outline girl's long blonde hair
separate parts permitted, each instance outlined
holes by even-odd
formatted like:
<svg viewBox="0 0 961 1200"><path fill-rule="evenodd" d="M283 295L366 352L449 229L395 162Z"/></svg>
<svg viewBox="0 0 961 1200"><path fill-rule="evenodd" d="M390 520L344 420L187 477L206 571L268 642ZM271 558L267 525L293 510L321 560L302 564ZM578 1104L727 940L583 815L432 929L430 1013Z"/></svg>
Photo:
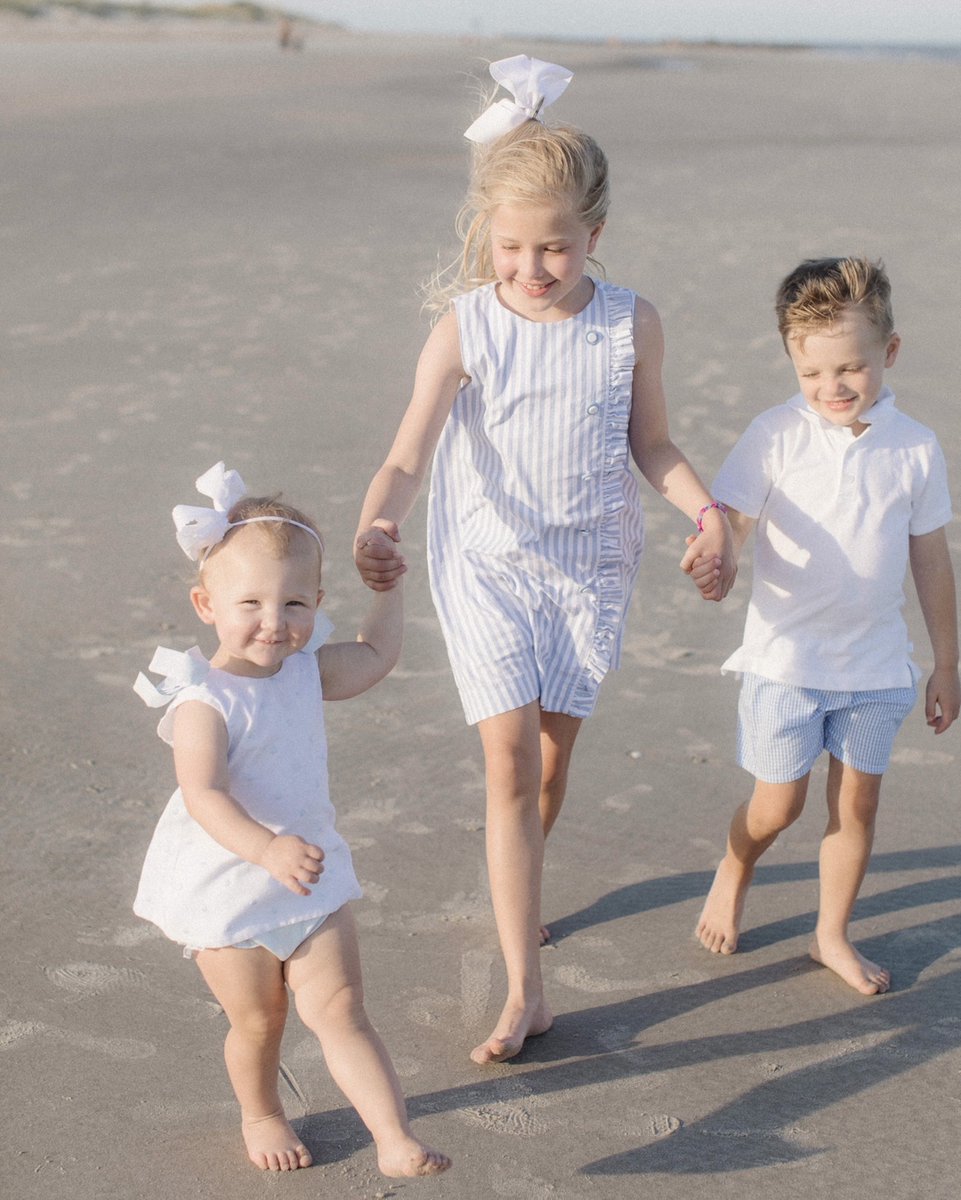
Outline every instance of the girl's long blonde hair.
<svg viewBox="0 0 961 1200"><path fill-rule="evenodd" d="M425 309L438 315L447 309L453 297L494 280L490 233L491 212L502 204L525 205L566 204L589 229L605 222L609 205L609 176L606 156L594 139L579 129L564 126L548 127L533 118L490 144L475 148L469 190L454 225L462 243L462 252L450 266L437 272L426 286ZM592 258L588 261L603 275L602 265Z"/></svg>

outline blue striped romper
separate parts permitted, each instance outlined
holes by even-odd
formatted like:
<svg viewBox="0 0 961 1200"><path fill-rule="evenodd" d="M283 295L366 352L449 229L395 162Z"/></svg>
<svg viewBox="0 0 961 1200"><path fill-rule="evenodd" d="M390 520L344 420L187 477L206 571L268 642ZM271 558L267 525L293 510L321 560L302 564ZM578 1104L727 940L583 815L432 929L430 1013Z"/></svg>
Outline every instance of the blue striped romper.
<svg viewBox="0 0 961 1200"><path fill-rule="evenodd" d="M454 302L463 367L469 378L459 390L435 451L428 508L428 562L432 593L468 724L539 700L543 710L583 717L591 715L604 674L619 665L623 625L644 544L644 520L636 478L631 472L628 435L635 357L633 341L634 292L595 280L594 296L582 312L556 324L532 322L501 306L492 283L459 296Z"/></svg>

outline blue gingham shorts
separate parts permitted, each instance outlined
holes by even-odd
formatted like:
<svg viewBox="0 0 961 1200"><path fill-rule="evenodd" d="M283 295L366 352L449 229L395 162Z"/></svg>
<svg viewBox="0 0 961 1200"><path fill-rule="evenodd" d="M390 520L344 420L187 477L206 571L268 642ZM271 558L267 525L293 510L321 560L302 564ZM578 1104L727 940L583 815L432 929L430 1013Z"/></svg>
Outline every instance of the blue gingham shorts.
<svg viewBox="0 0 961 1200"><path fill-rule="evenodd" d="M760 781L785 784L804 777L825 748L837 759L863 773L882 774L887 768L895 736L917 699L915 686L863 691L836 691L801 688L745 672L738 707L737 762Z"/></svg>

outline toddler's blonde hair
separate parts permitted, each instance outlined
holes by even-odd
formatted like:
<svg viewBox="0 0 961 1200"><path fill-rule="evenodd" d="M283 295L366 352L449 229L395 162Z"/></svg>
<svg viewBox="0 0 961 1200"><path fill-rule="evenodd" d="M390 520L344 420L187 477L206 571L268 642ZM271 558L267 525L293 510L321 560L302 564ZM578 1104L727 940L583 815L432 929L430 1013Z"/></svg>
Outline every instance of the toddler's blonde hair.
<svg viewBox="0 0 961 1200"><path fill-rule="evenodd" d="M606 156L594 139L576 128L564 126L548 127L536 120L530 120L490 144L475 147L469 189L454 226L463 243L461 253L452 265L438 272L427 284L425 308L438 314L446 310L453 297L494 280L490 232L490 215L499 205L568 205L572 213L590 230L606 221L609 204L609 174ZM591 257L588 261L603 275L602 265Z"/></svg>
<svg viewBox="0 0 961 1200"><path fill-rule="evenodd" d="M281 501L278 495L266 497L244 496L232 507L227 515L228 523L233 524L258 518L275 518L270 520L256 521L250 525L241 526L242 529L255 529L261 532L273 557L283 558L294 552L295 542L306 537L316 548L320 568L323 560L323 538L314 520L296 507ZM199 568L201 576L205 566L214 559L219 549L227 543L238 531L232 528L222 541L212 548ZM305 526L316 534L317 543L297 524Z"/></svg>

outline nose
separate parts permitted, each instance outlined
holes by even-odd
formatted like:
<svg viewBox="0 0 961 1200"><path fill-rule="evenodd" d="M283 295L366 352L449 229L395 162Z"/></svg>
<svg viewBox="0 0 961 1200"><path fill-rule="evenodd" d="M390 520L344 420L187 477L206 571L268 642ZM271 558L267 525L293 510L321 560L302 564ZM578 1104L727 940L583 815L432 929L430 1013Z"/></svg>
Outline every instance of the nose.
<svg viewBox="0 0 961 1200"><path fill-rule="evenodd" d="M822 382L821 391L825 399L842 399L849 398L854 395L853 391L846 383L842 377L838 377L830 378Z"/></svg>
<svg viewBox="0 0 961 1200"><path fill-rule="evenodd" d="M281 631L285 626L285 615L283 609L270 606L266 606L262 609L261 616L261 626L267 632L273 633Z"/></svg>
<svg viewBox="0 0 961 1200"><path fill-rule="evenodd" d="M530 251L523 256L522 263L523 278L528 281L533 281L542 277L545 273L543 267L543 258L542 254L536 251Z"/></svg>

